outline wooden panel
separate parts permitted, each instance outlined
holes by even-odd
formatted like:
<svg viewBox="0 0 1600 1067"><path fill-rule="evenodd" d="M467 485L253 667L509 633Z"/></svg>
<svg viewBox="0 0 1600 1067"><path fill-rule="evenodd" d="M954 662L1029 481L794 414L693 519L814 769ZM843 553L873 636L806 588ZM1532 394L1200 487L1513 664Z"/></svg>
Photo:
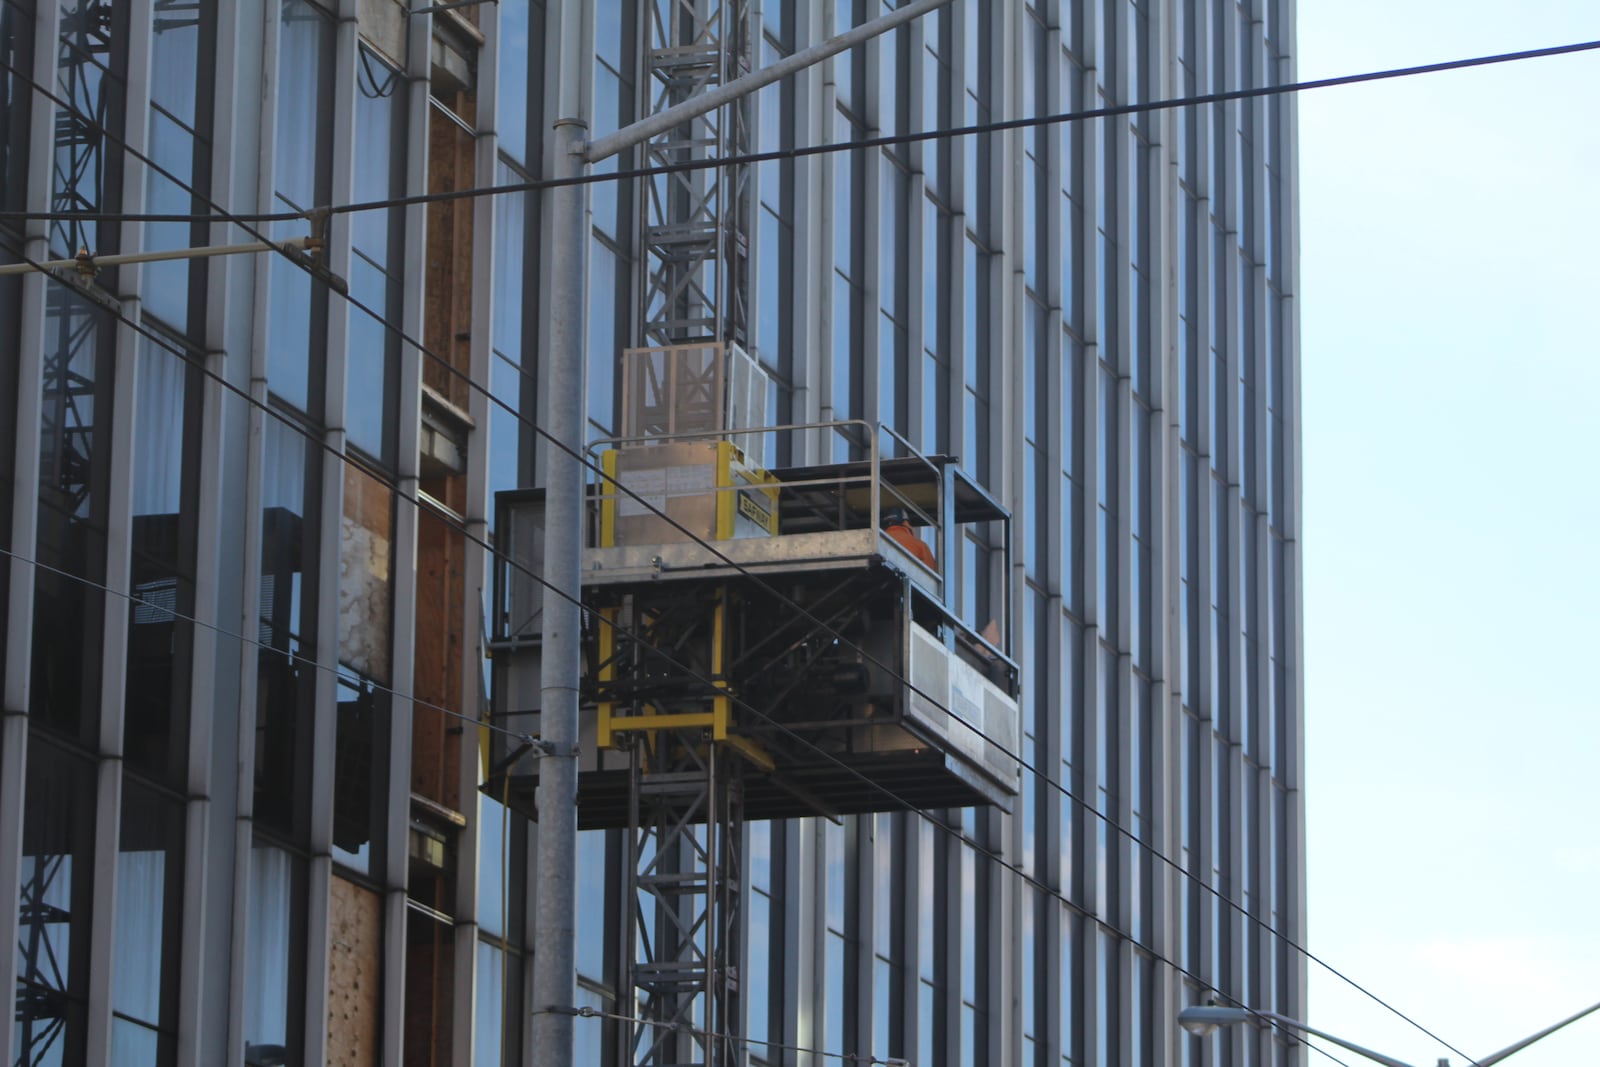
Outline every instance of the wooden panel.
<svg viewBox="0 0 1600 1067"><path fill-rule="evenodd" d="M413 709L412 791L455 811L460 811L459 772L463 720L434 709L441 707L460 712L464 647L463 605L465 593L463 536L438 516L424 509L419 515L418 534L414 677L414 692L418 701L427 703Z"/></svg>
<svg viewBox="0 0 1600 1067"><path fill-rule="evenodd" d="M382 685L390 683L392 616L391 583L392 569L392 492L351 464L344 465L344 509L341 521L341 544L339 566L339 661Z"/></svg>
<svg viewBox="0 0 1600 1067"><path fill-rule="evenodd" d="M407 953L405 982L404 1067L449 1067L453 1037L454 935L449 927L417 911L409 911L407 919Z"/></svg>
<svg viewBox="0 0 1600 1067"><path fill-rule="evenodd" d="M327 1063L332 1067L376 1067L379 1061L382 974L381 963L382 925L380 895L336 876L332 880L330 895L329 1028Z"/></svg>
<svg viewBox="0 0 1600 1067"><path fill-rule="evenodd" d="M407 29L407 13L405 5L396 0L358 0L358 18L363 39L381 52L397 67L404 67Z"/></svg>
<svg viewBox="0 0 1600 1067"><path fill-rule="evenodd" d="M442 357L448 368L429 356L424 356L424 382L457 407L468 410L470 393L465 375L470 367L470 344L474 199L429 203L427 210L424 343L432 354ZM450 109L435 97L430 108L428 192L441 193L472 188L475 183L475 140L469 128L475 116L474 101L464 93L452 94Z"/></svg>

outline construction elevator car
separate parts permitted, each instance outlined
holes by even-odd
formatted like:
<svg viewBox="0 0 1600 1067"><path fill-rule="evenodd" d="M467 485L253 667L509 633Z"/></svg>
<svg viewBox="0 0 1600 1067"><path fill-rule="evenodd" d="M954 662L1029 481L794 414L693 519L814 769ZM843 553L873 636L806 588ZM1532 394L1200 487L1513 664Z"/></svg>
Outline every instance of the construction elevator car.
<svg viewBox="0 0 1600 1067"><path fill-rule="evenodd" d="M989 805L1006 808L1019 787L1018 669L1009 654L1010 515L948 457L920 455L887 429L856 421L772 428L751 424L767 385L757 365L734 346L698 345L629 351L624 358L624 438L596 446L584 558L585 655L578 821L581 828L633 826L631 783L637 766L668 763L663 738L719 750L721 772L739 778L743 819ZM529 490L499 494L496 546L512 561L499 564L494 641L495 722L514 733L538 735L539 607L545 594L535 577L542 552L542 492ZM538 762L500 732L492 740L488 790L532 814ZM983 574L965 574L966 601L957 606L952 564L970 540L985 546ZM931 567L883 528L888 515L902 520L934 553ZM767 455L855 456L838 462L767 467Z"/></svg>

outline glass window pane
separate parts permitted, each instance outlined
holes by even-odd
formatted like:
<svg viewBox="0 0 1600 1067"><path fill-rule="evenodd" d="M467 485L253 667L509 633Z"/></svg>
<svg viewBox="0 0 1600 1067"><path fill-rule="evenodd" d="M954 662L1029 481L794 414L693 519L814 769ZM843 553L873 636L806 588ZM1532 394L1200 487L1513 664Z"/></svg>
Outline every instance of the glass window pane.
<svg viewBox="0 0 1600 1067"><path fill-rule="evenodd" d="M505 991L504 975L505 955L493 945L479 942L477 953L477 982L475 994L475 1027L474 1060L475 1067L503 1067L503 1028L510 1013L504 999ZM576 1025L585 1025L580 1019Z"/></svg>
<svg viewBox="0 0 1600 1067"><path fill-rule="evenodd" d="M587 379L588 397L588 418L603 437L615 433L615 376L620 354L618 335L619 310L630 289L622 283L623 271L620 258L596 237L591 248L591 275L594 280L590 297Z"/></svg>
<svg viewBox="0 0 1600 1067"><path fill-rule="evenodd" d="M171 179L153 167L148 170L145 206L149 213L174 214L200 213L192 189L195 178L197 147L195 135L158 109L151 108L148 154L161 169L171 174ZM192 261L174 260L142 264L141 293L144 313L156 316L177 329L187 328ZM195 240L194 227L183 222L154 222L145 224L144 247L151 251L184 249L200 242Z"/></svg>
<svg viewBox="0 0 1600 1067"><path fill-rule="evenodd" d="M32 89L26 86L19 75L7 70L0 70L0 209L9 211L22 210L26 202L27 183L25 179L28 154L29 110L17 104L31 96ZM32 16L12 4L0 3L0 41L7 42L6 61L18 72L30 71L33 66L34 29ZM15 226L11 222L0 226Z"/></svg>
<svg viewBox="0 0 1600 1067"><path fill-rule="evenodd" d="M259 603L259 671L256 714L255 819L294 836L305 833L309 787L310 712L313 706L316 670L306 658L315 647L316 560L318 551L318 477L321 456L296 429L270 414L264 420L264 436Z"/></svg>
<svg viewBox="0 0 1600 1067"><path fill-rule="evenodd" d="M12 1033L19 1064L83 1062L87 1023L89 945L94 866L95 773L92 763L45 742L36 731L29 739L22 851L20 871L21 905L16 953L18 1010Z"/></svg>
<svg viewBox="0 0 1600 1067"><path fill-rule="evenodd" d="M303 210L328 203L331 130L329 103L332 97L333 22L306 0L284 0L279 48L274 185L279 206ZM320 365L321 342L315 336L326 300L326 288L282 256L271 259L269 286L271 318L268 330L268 387L279 397L303 411L311 411L321 391L314 372ZM278 223L273 234L279 239L303 235L304 223Z"/></svg>
<svg viewBox="0 0 1600 1067"><path fill-rule="evenodd" d="M111 1023L111 1067L134 1067L138 1065L169 1062L169 1058L163 1057L161 1049L161 1035L154 1029L115 1015Z"/></svg>
<svg viewBox="0 0 1600 1067"><path fill-rule="evenodd" d="M40 425L38 537L32 673L29 695L31 720L95 746L100 705L100 680L104 633L106 544L114 342L111 317L67 288L52 286L46 290L43 388Z"/></svg>
<svg viewBox="0 0 1600 1067"><path fill-rule="evenodd" d="M167 1064L175 1061L179 956L182 916L184 804L125 778L119 843L113 966L112 1005L114 1012L152 1028L143 1034L129 1029L122 1036L140 1047L144 1060L116 1059L125 1063ZM157 1043L155 1030L163 1031Z"/></svg>
<svg viewBox="0 0 1600 1067"><path fill-rule="evenodd" d="M752 1055L765 1057L772 1053L766 1046L769 1036L770 1001L772 988L771 971L774 959L781 959L782 944L773 945L771 923L772 901L764 892L752 892L749 897L748 950L750 969L746 977L745 1001L748 1013L747 1028Z"/></svg>
<svg viewBox="0 0 1600 1067"><path fill-rule="evenodd" d="M303 988L303 975L297 974L303 928L304 862L281 849L258 843L252 851L249 875L245 971L244 1028L246 1046L292 1046L296 1043Z"/></svg>
<svg viewBox="0 0 1600 1067"><path fill-rule="evenodd" d="M581 974L595 981L603 981L607 975L606 961L608 900L608 874L611 869L607 830L588 830L578 834L578 899L576 929L576 966Z"/></svg>
<svg viewBox="0 0 1600 1067"><path fill-rule="evenodd" d="M158 344L142 339L136 359L133 458L131 489L132 530L127 674L125 704L124 753L130 764L181 786L187 762L187 714L192 626L185 618L193 613L194 524L199 450L193 447L201 393L197 386L198 370Z"/></svg>
<svg viewBox="0 0 1600 1067"><path fill-rule="evenodd" d="M529 93L529 59L531 52L529 0L501 0L499 7L499 63L497 104L499 111L497 126L500 150L519 163L527 162L527 113Z"/></svg>

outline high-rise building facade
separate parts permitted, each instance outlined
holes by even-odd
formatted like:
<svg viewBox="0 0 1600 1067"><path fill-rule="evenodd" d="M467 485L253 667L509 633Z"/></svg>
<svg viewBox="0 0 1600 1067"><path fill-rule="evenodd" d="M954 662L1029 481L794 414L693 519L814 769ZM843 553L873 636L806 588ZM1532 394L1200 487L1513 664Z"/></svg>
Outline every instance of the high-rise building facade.
<svg viewBox="0 0 1600 1067"><path fill-rule="evenodd" d="M0 0L0 264L320 237L315 268L266 252L0 275L0 933L17 998L0 1061L21 1064L492 1064L529 1062L532 821L486 794L496 493L539 484L549 330L548 191L428 197L548 177L558 89L574 72L593 137L635 120L660 102L664 26L722 17L740 62L759 67L896 6L876 0L435 4L391 0ZM1213 995L1303 1018L1305 1001L1300 651L1296 133L1292 97L1276 96L809 154L785 151L1293 81L1293 0L959 0L759 93L739 118L748 148L780 155L728 175L723 300L738 304L743 343L770 377L770 422L879 421L924 452L950 454L1015 516L1015 554L972 534L949 561L958 613L977 628L1008 604L1020 674L1022 789L1011 806L748 823L741 1053L753 1064L1298 1064L1305 1052L1267 1030L1194 1040L1175 1027L1177 1008ZM619 432L618 353L662 336L656 216L673 195L665 179L627 174L668 160L636 148L589 190L587 418L592 439ZM634 1006L616 971L624 850L615 831L584 831L579 858L577 1063L626 1063L614 1023ZM347 214L314 208L403 199Z"/></svg>

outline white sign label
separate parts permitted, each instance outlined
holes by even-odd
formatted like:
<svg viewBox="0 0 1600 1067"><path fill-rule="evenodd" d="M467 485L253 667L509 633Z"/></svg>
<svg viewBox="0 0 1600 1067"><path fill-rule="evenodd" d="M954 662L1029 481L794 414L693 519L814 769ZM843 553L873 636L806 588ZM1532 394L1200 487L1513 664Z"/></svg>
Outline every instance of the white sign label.
<svg viewBox="0 0 1600 1067"><path fill-rule="evenodd" d="M667 470L638 470L619 475L618 482L632 493L618 493L618 515L623 518L654 514L649 507L664 511L666 504Z"/></svg>

